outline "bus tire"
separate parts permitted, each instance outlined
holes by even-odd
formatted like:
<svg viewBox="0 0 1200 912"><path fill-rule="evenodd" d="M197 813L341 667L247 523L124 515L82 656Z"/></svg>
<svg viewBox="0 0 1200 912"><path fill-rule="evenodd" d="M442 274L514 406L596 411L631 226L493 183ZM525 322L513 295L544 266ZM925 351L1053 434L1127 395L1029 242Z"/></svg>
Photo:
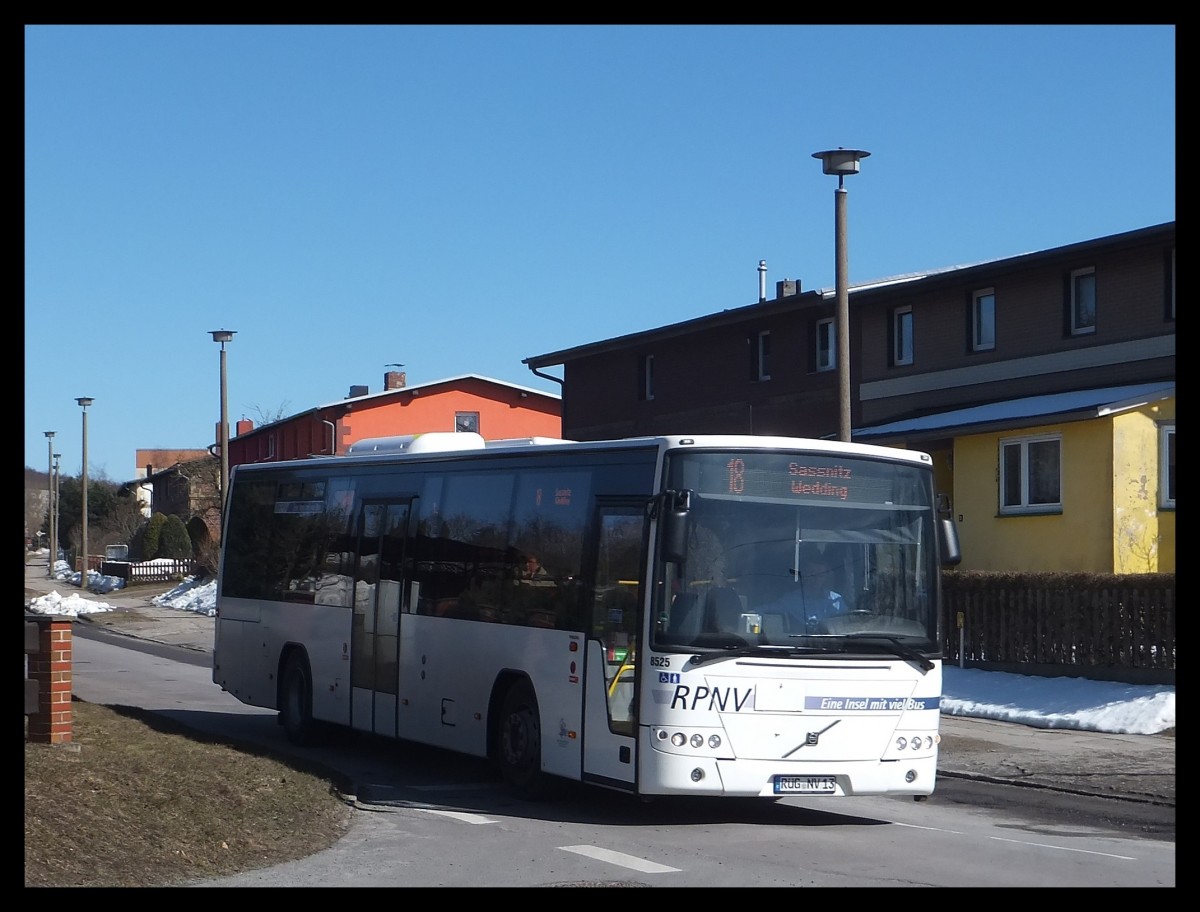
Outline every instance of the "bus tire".
<svg viewBox="0 0 1200 912"><path fill-rule="evenodd" d="M289 740L296 745L308 746L317 743L319 734L318 723L312 718L312 686L311 675L306 658L298 651L293 651L285 663L281 681L280 714L279 719Z"/></svg>
<svg viewBox="0 0 1200 912"><path fill-rule="evenodd" d="M535 694L527 680L521 680L512 685L505 694L500 728L499 763L503 779L518 797L527 800L536 800L547 796L549 789L548 776L541 769L541 732L540 717Z"/></svg>

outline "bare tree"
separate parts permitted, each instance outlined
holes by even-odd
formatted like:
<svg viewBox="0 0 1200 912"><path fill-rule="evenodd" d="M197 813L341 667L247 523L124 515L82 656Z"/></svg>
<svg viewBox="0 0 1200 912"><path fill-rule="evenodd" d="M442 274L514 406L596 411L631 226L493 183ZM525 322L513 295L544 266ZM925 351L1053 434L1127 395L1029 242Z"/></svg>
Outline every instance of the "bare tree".
<svg viewBox="0 0 1200 912"><path fill-rule="evenodd" d="M286 400L272 410L266 409L256 403L250 406L251 411L257 416L257 422L259 426L273 423L287 417L289 413L290 401Z"/></svg>

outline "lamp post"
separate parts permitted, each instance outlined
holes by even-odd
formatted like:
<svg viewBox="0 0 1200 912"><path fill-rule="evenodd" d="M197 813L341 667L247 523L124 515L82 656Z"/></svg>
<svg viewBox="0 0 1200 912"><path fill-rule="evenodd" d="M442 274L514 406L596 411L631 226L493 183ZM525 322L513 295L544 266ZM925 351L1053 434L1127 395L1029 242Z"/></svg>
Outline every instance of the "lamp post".
<svg viewBox="0 0 1200 912"><path fill-rule="evenodd" d="M846 192L843 186L844 176L859 173L859 161L871 153L860 150L839 149L813 153L813 157L823 160L823 174L835 174L840 179L835 193L836 309L837 365L839 392L839 440L847 442L851 441L851 403L848 287L848 265L846 215Z"/></svg>
<svg viewBox="0 0 1200 912"><path fill-rule="evenodd" d="M222 330L210 331L214 342L220 343L220 416L219 439L221 466L220 498L222 518L227 495L229 471L228 446L229 429L228 425L227 392L226 344L232 340L235 331Z"/></svg>
<svg viewBox="0 0 1200 912"><path fill-rule="evenodd" d="M43 432L48 439L48 499L49 503L48 516L48 525L50 556L48 562L48 577L53 579L54 565L56 553L55 542L55 520L54 501L53 440L56 432L52 431Z"/></svg>
<svg viewBox="0 0 1200 912"><path fill-rule="evenodd" d="M82 455L81 490L82 512L81 537L81 565L80 588L87 589L88 565L88 478L87 474L88 452L88 416L87 409L95 400L91 397L79 397L75 399L82 409Z"/></svg>
<svg viewBox="0 0 1200 912"><path fill-rule="evenodd" d="M60 465L61 453L53 453L53 486L52 503L53 507L51 558L52 574L54 564L56 564L59 551L59 533L60 523L59 519L60 505L60 482L61 470Z"/></svg>

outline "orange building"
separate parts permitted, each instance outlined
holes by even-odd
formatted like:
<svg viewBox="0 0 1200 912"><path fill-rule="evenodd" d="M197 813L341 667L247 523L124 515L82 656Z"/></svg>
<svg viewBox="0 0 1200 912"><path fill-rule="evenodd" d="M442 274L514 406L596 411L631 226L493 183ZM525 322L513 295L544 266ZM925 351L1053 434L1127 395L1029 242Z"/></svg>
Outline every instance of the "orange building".
<svg viewBox="0 0 1200 912"><path fill-rule="evenodd" d="M317 407L257 428L247 418L237 422L235 436L229 440L229 466L345 453L350 444L363 439L441 431L475 432L490 440L526 437L561 437L561 395L471 374L457 376L421 384L407 385L405 372L393 371L384 374L384 391L372 394L363 386L353 386L344 400Z"/></svg>

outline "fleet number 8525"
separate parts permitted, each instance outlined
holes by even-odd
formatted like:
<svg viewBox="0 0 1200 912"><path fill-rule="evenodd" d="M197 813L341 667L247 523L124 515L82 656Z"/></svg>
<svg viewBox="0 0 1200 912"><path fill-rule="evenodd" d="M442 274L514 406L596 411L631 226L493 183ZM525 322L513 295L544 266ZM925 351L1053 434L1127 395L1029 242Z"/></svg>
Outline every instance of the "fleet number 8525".
<svg viewBox="0 0 1200 912"><path fill-rule="evenodd" d="M651 660L650 663L652 667L665 667L669 668L671 664L671 660L670 657L664 656L651 656Z"/></svg>

